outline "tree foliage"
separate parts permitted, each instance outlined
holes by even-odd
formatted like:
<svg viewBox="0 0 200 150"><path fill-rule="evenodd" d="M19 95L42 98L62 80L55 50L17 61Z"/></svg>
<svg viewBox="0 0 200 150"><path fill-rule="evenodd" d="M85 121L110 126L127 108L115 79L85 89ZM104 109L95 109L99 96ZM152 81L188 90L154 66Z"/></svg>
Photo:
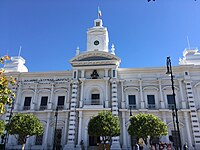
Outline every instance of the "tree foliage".
<svg viewBox="0 0 200 150"><path fill-rule="evenodd" d="M159 137L163 135L167 135L167 133L168 133L166 124L157 117L152 114L144 114L140 113L140 114L133 116L130 119L130 121L128 129L129 134L138 138L143 138L145 140L149 135L152 138Z"/></svg>
<svg viewBox="0 0 200 150"><path fill-rule="evenodd" d="M0 135L3 135L5 130L5 124L4 120L0 120Z"/></svg>
<svg viewBox="0 0 200 150"><path fill-rule="evenodd" d="M20 141L22 141L23 145L22 146L22 150L25 145L27 138L34 135L39 135L43 134L44 130L44 128L39 119L35 116L31 114L22 114L20 113L12 117L10 122L6 127L7 130L9 134L14 135L17 139L17 134Z"/></svg>
<svg viewBox="0 0 200 150"><path fill-rule="evenodd" d="M116 116L112 115L112 113L108 111L99 112L97 116L93 116L90 120L88 126L88 134L91 136L101 136L102 138L103 143L104 143L111 140L111 137L119 136L120 134L120 125L119 118Z"/></svg>
<svg viewBox="0 0 200 150"><path fill-rule="evenodd" d="M15 96L15 94L10 87L12 85L14 85L15 81L15 79L11 77L7 77L4 72L6 71L2 68L0 70L0 114L3 114L5 111L5 105L10 105L12 102L12 98L16 97ZM0 57L0 63L3 64L5 60L10 60L10 57L8 56L2 56L4 57Z"/></svg>

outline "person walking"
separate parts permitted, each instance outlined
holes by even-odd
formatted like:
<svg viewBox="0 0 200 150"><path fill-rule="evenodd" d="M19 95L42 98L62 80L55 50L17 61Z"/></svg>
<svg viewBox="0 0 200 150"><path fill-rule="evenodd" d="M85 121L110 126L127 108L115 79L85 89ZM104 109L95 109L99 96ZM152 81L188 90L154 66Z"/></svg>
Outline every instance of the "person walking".
<svg viewBox="0 0 200 150"><path fill-rule="evenodd" d="M188 150L189 149L187 143L185 143L183 147L183 150Z"/></svg>
<svg viewBox="0 0 200 150"><path fill-rule="evenodd" d="M135 150L140 150L139 144L137 142L135 145Z"/></svg>

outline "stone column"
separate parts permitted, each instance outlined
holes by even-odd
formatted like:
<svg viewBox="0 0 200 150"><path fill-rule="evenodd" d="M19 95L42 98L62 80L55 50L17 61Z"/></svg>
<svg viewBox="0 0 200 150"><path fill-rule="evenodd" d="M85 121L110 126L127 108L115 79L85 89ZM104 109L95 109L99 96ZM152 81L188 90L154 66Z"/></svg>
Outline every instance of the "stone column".
<svg viewBox="0 0 200 150"><path fill-rule="evenodd" d="M108 108L109 106L108 93L108 83L109 77L104 77L105 83L105 99L106 97L105 102L105 108Z"/></svg>
<svg viewBox="0 0 200 150"><path fill-rule="evenodd" d="M118 106L118 102L117 89L117 82L118 80L114 78L111 79L112 87L112 91L111 89L112 93L111 95L112 97L112 113L114 116L118 116L118 110L119 110ZM115 137L112 137L112 141L111 150L119 150L121 149L119 141L119 136Z"/></svg>
<svg viewBox="0 0 200 150"><path fill-rule="evenodd" d="M22 93L21 88L21 82L19 82L18 85L17 95L14 107L14 110L19 110L21 106L22 105L24 105L19 102L19 99L21 99L21 91Z"/></svg>
<svg viewBox="0 0 200 150"><path fill-rule="evenodd" d="M35 87L33 101L31 106L31 110L35 110L35 108L37 105L36 106L37 100L37 91L38 83L35 83Z"/></svg>
<svg viewBox="0 0 200 150"><path fill-rule="evenodd" d="M53 82L51 85L51 90L50 97L48 103L48 109L50 109L51 111L52 107L53 99L54 90L54 86L55 86ZM55 104L56 104L55 100L54 103ZM57 107L56 105L55 109Z"/></svg>
<svg viewBox="0 0 200 150"><path fill-rule="evenodd" d="M105 72L104 77L108 77L108 69L104 69Z"/></svg>
<svg viewBox="0 0 200 150"><path fill-rule="evenodd" d="M81 147L80 142L81 144L81 140L83 140L82 137L82 111L79 111L79 122L78 135L78 141L77 146L80 147Z"/></svg>
<svg viewBox="0 0 200 150"><path fill-rule="evenodd" d="M51 114L49 112L47 115L47 121L44 134L44 138L42 139L44 139L43 146L45 149L48 149L48 138L49 140L48 136L49 138L48 132L49 134L49 127Z"/></svg>
<svg viewBox="0 0 200 150"><path fill-rule="evenodd" d="M86 78L84 77L85 75L85 70L81 70L81 78Z"/></svg>
<svg viewBox="0 0 200 150"><path fill-rule="evenodd" d="M124 80L120 80L121 84L122 98L121 104L121 108L124 109L126 108L126 103L124 97Z"/></svg>
<svg viewBox="0 0 200 150"><path fill-rule="evenodd" d="M123 143L122 147L123 149L127 149L127 142L126 129L127 131L126 126L125 118L126 114L125 116L126 112L123 111L122 114L122 118L123 132Z"/></svg>
<svg viewBox="0 0 200 150"><path fill-rule="evenodd" d="M162 119L165 124L167 124L166 117L166 115L167 117L166 112L162 112ZM167 135L163 137L163 140L167 142L168 144L169 142L169 135Z"/></svg>
<svg viewBox="0 0 200 150"><path fill-rule="evenodd" d="M192 138L190 130L189 119L188 112L184 112L184 119L186 131L186 133L188 134L184 135L185 142L187 142L187 145L189 146L189 150L190 149L194 148L192 146L192 139L191 141ZM184 144L183 142L182 144Z"/></svg>
<svg viewBox="0 0 200 150"><path fill-rule="evenodd" d="M184 99L183 90L182 86L183 88L182 81L184 80L180 79L178 81L181 95L181 100L182 108L185 108L186 110L186 101Z"/></svg>
<svg viewBox="0 0 200 150"><path fill-rule="evenodd" d="M158 81L159 81L159 86L160 100L160 104L162 109L166 108L165 107L165 103L163 99L162 86L161 88L162 83L160 78Z"/></svg>
<svg viewBox="0 0 200 150"><path fill-rule="evenodd" d="M65 123L64 128L64 132L63 145L67 144L66 143L67 131L67 126L69 122L68 119L68 113L70 112L66 112L65 117Z"/></svg>
<svg viewBox="0 0 200 150"><path fill-rule="evenodd" d="M80 100L80 104L79 102L80 106L78 107L82 108L83 106L84 100L83 102L84 90L84 84L85 78L81 78L79 79L81 82L81 91L80 95L81 93Z"/></svg>
<svg viewBox="0 0 200 150"><path fill-rule="evenodd" d="M72 91L71 100L69 120L68 134L68 138L67 145L65 145L64 149L71 150L73 150L75 147L75 145L76 131L77 133L76 128L77 123L76 116L77 115L76 112L77 101L78 87L78 82L79 84L78 79L77 81L76 79L72 81Z"/></svg>
<svg viewBox="0 0 200 150"><path fill-rule="evenodd" d="M139 82L140 90L141 104L141 109L144 109L145 108L145 104L143 99L143 95L142 84L142 79L140 79Z"/></svg>

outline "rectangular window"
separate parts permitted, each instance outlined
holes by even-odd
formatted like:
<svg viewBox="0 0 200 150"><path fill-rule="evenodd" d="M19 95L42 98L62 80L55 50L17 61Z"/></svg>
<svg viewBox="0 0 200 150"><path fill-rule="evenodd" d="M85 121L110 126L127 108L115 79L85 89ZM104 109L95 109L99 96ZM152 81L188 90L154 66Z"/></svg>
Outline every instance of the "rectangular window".
<svg viewBox="0 0 200 150"><path fill-rule="evenodd" d="M33 97L25 97L24 104L24 110L29 110L30 109L31 99Z"/></svg>
<svg viewBox="0 0 200 150"><path fill-rule="evenodd" d="M42 145L43 141L43 134L41 135L37 135L35 141L35 145Z"/></svg>
<svg viewBox="0 0 200 150"><path fill-rule="evenodd" d="M65 96L58 96L58 101L57 105L58 109L63 109L64 106Z"/></svg>
<svg viewBox="0 0 200 150"><path fill-rule="evenodd" d="M76 71L74 71L74 79L76 79Z"/></svg>
<svg viewBox="0 0 200 150"><path fill-rule="evenodd" d="M113 78L117 77L115 75L115 73L116 73L114 69L113 72Z"/></svg>
<svg viewBox="0 0 200 150"><path fill-rule="evenodd" d="M136 108L136 99L135 95L128 95L129 107L129 108L134 109Z"/></svg>
<svg viewBox="0 0 200 150"><path fill-rule="evenodd" d="M99 105L100 103L100 94L92 94L91 97L91 104L94 105Z"/></svg>
<svg viewBox="0 0 200 150"><path fill-rule="evenodd" d="M150 109L154 109L155 107L155 96L153 95L147 95L148 105L149 110Z"/></svg>
<svg viewBox="0 0 200 150"><path fill-rule="evenodd" d="M167 95L168 107L170 109L174 108L174 96L172 95Z"/></svg>
<svg viewBox="0 0 200 150"><path fill-rule="evenodd" d="M43 96L42 98L41 96L41 101L40 110L44 110L47 109L48 96Z"/></svg>
<svg viewBox="0 0 200 150"><path fill-rule="evenodd" d="M100 26L100 22L96 22L96 26Z"/></svg>

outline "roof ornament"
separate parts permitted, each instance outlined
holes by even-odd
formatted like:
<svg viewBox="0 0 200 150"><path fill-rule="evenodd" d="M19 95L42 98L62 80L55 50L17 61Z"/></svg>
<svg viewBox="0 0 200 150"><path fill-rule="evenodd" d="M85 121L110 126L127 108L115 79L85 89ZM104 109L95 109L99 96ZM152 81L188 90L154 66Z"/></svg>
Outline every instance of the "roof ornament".
<svg viewBox="0 0 200 150"><path fill-rule="evenodd" d="M79 46L77 46L76 51L76 56L80 54Z"/></svg>
<svg viewBox="0 0 200 150"><path fill-rule="evenodd" d="M190 50L190 42L188 37L187 35L187 41L188 47Z"/></svg>
<svg viewBox="0 0 200 150"><path fill-rule="evenodd" d="M115 55L115 47L113 43L111 46L111 54Z"/></svg>
<svg viewBox="0 0 200 150"><path fill-rule="evenodd" d="M22 46L20 46L18 54L18 57L20 57L22 48Z"/></svg>
<svg viewBox="0 0 200 150"><path fill-rule="evenodd" d="M100 8L98 6L98 19L102 19L102 14Z"/></svg>

